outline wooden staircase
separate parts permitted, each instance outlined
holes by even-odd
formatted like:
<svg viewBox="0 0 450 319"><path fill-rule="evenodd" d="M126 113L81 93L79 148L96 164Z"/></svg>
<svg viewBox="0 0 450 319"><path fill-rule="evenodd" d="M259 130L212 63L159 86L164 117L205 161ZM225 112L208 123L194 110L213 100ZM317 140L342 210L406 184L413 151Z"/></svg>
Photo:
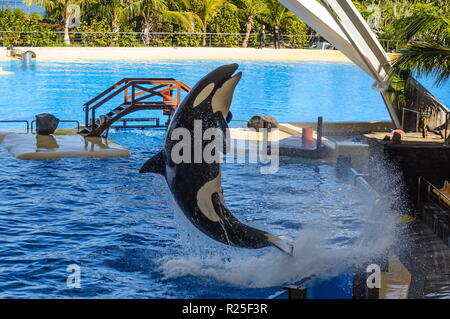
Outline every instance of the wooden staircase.
<svg viewBox="0 0 450 319"><path fill-rule="evenodd" d="M89 101L84 104L85 118L85 127L80 133L89 136L99 136L108 131L112 124L128 114L138 111L145 110L163 110L163 114L170 116L174 110L178 107L181 101L181 91L190 92L190 87L183 83L172 78L124 78ZM97 117L97 110L104 105L104 104L123 93L123 102L118 106L112 110Z"/></svg>

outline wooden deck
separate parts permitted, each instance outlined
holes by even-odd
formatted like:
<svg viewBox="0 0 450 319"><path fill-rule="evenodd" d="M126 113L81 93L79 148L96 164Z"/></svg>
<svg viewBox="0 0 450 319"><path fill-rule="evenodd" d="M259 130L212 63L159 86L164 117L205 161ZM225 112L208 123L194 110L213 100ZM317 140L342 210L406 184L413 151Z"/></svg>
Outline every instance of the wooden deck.
<svg viewBox="0 0 450 319"><path fill-rule="evenodd" d="M376 140L381 143L388 144L392 144L392 146L401 147L404 145L412 146L413 145L419 145L422 147L440 147L444 146L444 139L438 135L433 133L428 133L427 137L425 138L422 137L422 133L417 132L413 133L408 133L402 134L401 144L394 144L390 141L383 141L386 135L393 135L386 132L374 132L376 133L365 134L364 137L368 139Z"/></svg>

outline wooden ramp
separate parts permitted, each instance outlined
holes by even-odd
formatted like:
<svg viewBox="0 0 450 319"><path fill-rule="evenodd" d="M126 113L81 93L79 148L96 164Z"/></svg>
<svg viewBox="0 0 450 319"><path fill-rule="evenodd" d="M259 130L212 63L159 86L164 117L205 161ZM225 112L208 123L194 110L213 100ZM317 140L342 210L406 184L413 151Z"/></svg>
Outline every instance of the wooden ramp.
<svg viewBox="0 0 450 319"><path fill-rule="evenodd" d="M184 83L171 78L124 78L89 101L84 105L85 117L85 129L79 132L88 136L100 136L112 126L112 124L129 114L143 110L162 110L164 114L170 117L172 113L180 104L182 91L189 92L191 88ZM97 117L99 110L103 105L123 93L123 102L118 106L112 110Z"/></svg>

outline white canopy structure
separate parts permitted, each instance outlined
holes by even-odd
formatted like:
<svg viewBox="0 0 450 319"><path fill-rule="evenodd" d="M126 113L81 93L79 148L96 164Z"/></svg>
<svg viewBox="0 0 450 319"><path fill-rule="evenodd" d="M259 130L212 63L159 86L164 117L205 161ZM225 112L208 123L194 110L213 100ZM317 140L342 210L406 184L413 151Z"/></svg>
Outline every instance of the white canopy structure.
<svg viewBox="0 0 450 319"><path fill-rule="evenodd" d="M387 87L386 80L390 67L389 58L369 26L350 0L322 0L323 5L315 0L278 0L285 6L330 42L339 50L364 71L375 81L373 88L379 90L384 100L392 120L396 127L400 128L401 124L396 111L395 107L386 96L386 91Z"/></svg>

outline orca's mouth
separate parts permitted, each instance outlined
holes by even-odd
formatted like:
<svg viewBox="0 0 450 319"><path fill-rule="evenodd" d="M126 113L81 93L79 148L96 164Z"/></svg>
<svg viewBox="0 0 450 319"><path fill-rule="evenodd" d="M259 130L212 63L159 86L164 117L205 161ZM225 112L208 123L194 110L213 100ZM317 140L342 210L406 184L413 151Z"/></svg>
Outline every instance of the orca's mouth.
<svg viewBox="0 0 450 319"><path fill-rule="evenodd" d="M224 65L211 72L209 76L208 77L215 79L216 84L219 88L231 79L234 78L239 75L240 72L236 74L235 73L239 67L238 63L234 63L232 64Z"/></svg>

